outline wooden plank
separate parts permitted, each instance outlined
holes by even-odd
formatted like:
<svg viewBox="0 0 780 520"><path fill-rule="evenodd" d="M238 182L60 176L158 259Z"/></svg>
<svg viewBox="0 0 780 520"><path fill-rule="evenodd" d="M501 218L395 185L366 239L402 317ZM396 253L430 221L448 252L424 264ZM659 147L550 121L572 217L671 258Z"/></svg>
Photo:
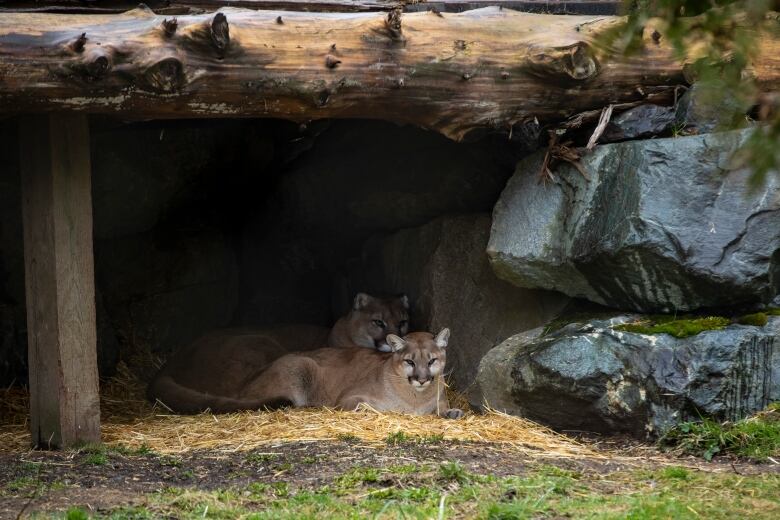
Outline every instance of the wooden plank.
<svg viewBox="0 0 780 520"><path fill-rule="evenodd" d="M147 0L144 4L158 14L194 14L205 11L214 11L224 7L272 10L326 12L351 12L386 11L402 5L406 12L422 12L435 9L441 12L459 12L491 6L498 6L519 11L552 14L616 15L624 5L621 0L430 0L417 2L408 0ZM95 1L73 0L7 0L3 5L4 10L20 12L81 13L119 13L135 8L139 3L134 0L103 0Z"/></svg>
<svg viewBox="0 0 780 520"><path fill-rule="evenodd" d="M44 448L56 448L100 441L100 418L96 346L96 331L92 226L91 182L88 123L86 115L54 114L22 117L20 124L20 135L28 341L28 355L32 444Z"/></svg>

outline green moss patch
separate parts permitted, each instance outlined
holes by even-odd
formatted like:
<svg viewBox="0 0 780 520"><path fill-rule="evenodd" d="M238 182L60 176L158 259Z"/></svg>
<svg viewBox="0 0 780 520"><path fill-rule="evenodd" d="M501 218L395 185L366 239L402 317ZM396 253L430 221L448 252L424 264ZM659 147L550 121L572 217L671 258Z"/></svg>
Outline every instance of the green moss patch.
<svg viewBox="0 0 780 520"><path fill-rule="evenodd" d="M764 312L760 312L741 316L736 319L737 323L745 325L762 326L766 325L768 321L768 315Z"/></svg>
<svg viewBox="0 0 780 520"><path fill-rule="evenodd" d="M700 456L710 461L716 454L730 454L762 461L774 456L780 456L780 403L773 403L766 410L746 419L735 422L719 423L710 419L706 419L700 422L689 422L678 425L664 435L659 441L662 447L670 447L680 452Z"/></svg>
<svg viewBox="0 0 780 520"><path fill-rule="evenodd" d="M647 320L615 326L614 330L644 334L656 334L665 333L673 336L677 338L683 338L695 335L708 330L721 330L730 324L730 320L722 317L709 317L682 319L672 319L668 317L664 317L650 316Z"/></svg>

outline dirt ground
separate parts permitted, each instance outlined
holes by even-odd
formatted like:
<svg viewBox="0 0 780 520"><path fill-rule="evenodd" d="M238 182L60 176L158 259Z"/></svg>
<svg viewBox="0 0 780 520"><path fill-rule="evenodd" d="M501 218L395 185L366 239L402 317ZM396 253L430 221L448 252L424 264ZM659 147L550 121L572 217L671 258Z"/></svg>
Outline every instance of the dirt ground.
<svg viewBox="0 0 780 520"><path fill-rule="evenodd" d="M623 470L670 464L711 472L731 472L743 475L780 472L780 464L759 464L736 460L725 460L709 463L693 458L664 455L651 448L620 439L607 439L594 442L608 458L578 460L537 457L530 458L504 446L486 443L436 442L377 447L350 441L328 442L303 442L269 445L267 449L229 453L197 452L173 456L152 453L90 450L56 452L34 451L23 453L0 453L0 518L14 519L41 512L51 513L78 506L95 513L106 512L121 506L133 506L143 495L173 487L209 490L246 486L251 483L285 482L294 490L312 490L328 484L354 467L385 467L395 465L422 465L456 461L473 474L498 476L523 475L543 464L588 475L601 475Z"/></svg>

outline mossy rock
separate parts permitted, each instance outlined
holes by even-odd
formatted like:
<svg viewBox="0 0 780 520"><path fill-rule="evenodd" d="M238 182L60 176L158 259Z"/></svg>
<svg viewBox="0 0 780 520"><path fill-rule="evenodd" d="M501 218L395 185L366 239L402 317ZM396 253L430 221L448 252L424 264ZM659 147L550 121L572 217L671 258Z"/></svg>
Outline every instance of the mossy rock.
<svg viewBox="0 0 780 520"><path fill-rule="evenodd" d="M634 323L613 326L613 330L644 334L658 334L665 333L677 338L684 338L692 336L708 330L722 330L731 323L728 318L714 316L708 317L694 318L674 319L667 316L651 316L649 319Z"/></svg>

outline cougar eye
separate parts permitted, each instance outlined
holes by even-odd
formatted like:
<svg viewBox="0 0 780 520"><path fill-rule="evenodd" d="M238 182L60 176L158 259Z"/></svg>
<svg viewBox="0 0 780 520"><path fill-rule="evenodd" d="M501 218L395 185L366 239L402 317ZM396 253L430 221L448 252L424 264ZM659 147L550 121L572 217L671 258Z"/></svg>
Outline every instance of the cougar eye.
<svg viewBox="0 0 780 520"><path fill-rule="evenodd" d="M432 366L437 360L437 358L432 358L430 361L429 359L428 366Z"/></svg>
<svg viewBox="0 0 780 520"><path fill-rule="evenodd" d="M373 324L382 329L386 328L386 325L384 321L380 320L373 320Z"/></svg>
<svg viewBox="0 0 780 520"><path fill-rule="evenodd" d="M415 365L414 361L410 359L406 359L404 360L409 366L414 367Z"/></svg>

